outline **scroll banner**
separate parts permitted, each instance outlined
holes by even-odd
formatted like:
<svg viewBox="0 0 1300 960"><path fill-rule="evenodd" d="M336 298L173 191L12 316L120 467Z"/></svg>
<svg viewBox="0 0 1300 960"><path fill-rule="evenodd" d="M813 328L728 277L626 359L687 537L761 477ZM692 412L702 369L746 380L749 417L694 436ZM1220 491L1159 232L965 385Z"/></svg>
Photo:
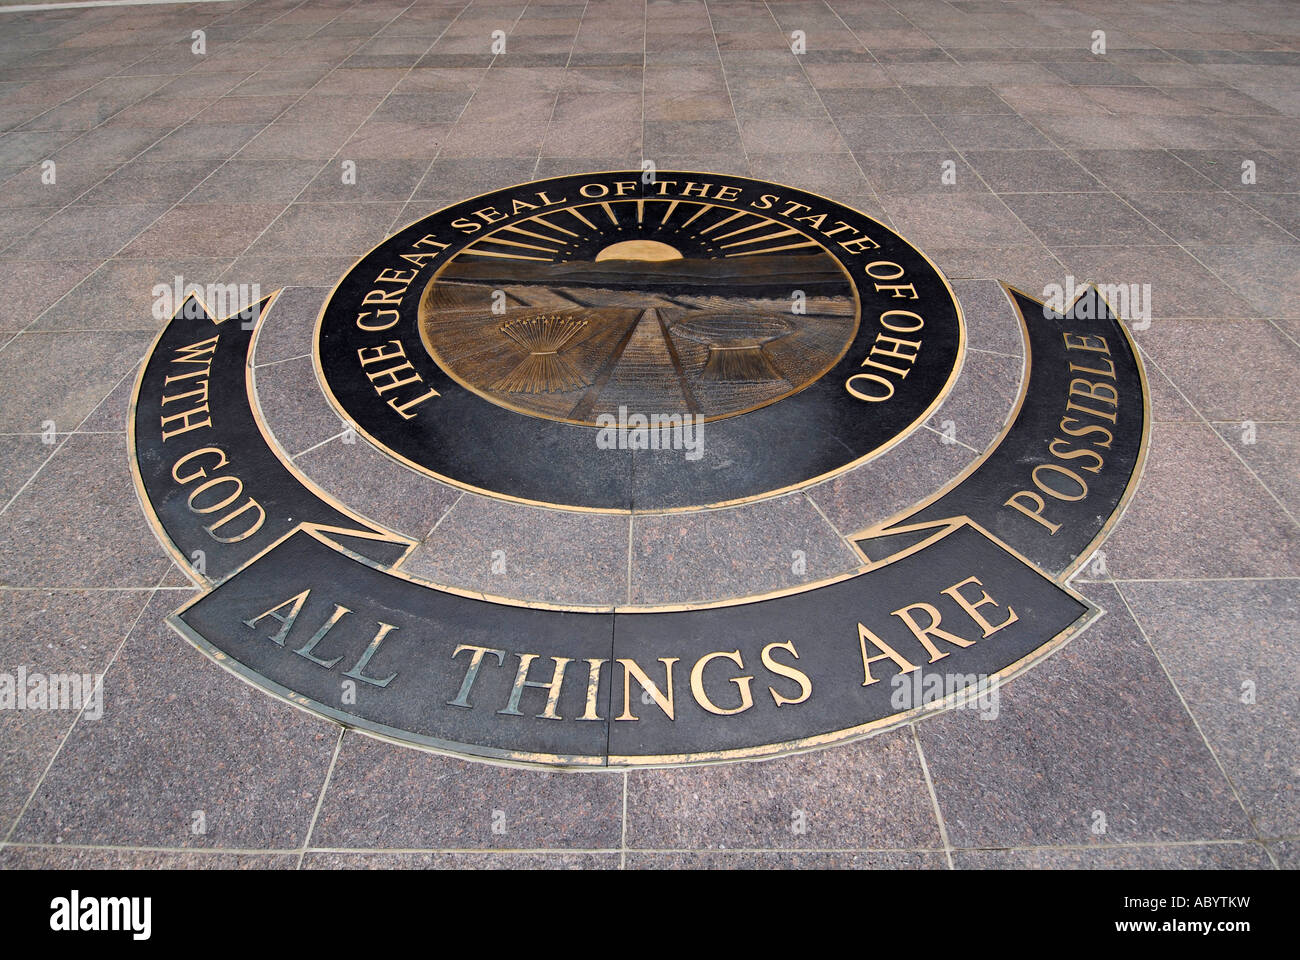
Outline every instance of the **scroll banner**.
<svg viewBox="0 0 1300 960"><path fill-rule="evenodd" d="M204 652L260 687L344 724L407 742L508 761L589 767L696 762L761 756L835 742L986 695L1005 679L1051 651L1100 612L1063 582L1112 523L1135 484L1149 420L1140 366L1128 335L1094 292L1062 316L1013 291L1025 328L1030 367L1013 418L995 447L955 483L913 512L859 535L865 561L859 572L756 599L680 608L577 609L517 602L428 585L396 570L411 545L350 513L317 491L275 452L252 408L247 376L251 334L236 321L178 315L164 332L139 382L134 427L141 493L168 545L182 558L205 550L212 587L169 619L173 626ZM177 370L212 337L204 410L178 421ZM214 544L211 526L251 497L266 515L256 532L237 542ZM238 476L241 497L230 481L194 492L215 476ZM239 516L215 532L236 535ZM206 416L212 423L168 435Z"/></svg>

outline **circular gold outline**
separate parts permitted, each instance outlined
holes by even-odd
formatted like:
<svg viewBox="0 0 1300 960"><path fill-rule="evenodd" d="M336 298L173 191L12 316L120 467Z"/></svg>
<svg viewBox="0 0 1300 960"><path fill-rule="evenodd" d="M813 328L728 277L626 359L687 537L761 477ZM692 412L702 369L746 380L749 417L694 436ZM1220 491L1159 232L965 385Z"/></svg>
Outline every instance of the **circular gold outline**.
<svg viewBox="0 0 1300 960"><path fill-rule="evenodd" d="M591 427L599 426L593 422L550 416L514 405L483 391L462 379L443 358L428 338L423 321L423 303L444 271L464 252L464 248L446 261L424 287L417 310L417 327L422 344L440 369L464 388L493 404L519 414L549 421ZM704 423L721 421L760 409L801 392L822 378L842 360L852 346L860 330L862 310L857 288L850 273L843 263L818 241L797 228L791 228L811 242L817 243L841 271L852 294L853 305L852 330L842 349L828 364L800 386L755 405L721 415L701 418ZM638 200L626 198L621 200L598 201L588 204L575 204L576 207L599 206L603 203L638 203ZM680 203L690 202L699 205L714 206L737 209L724 203L700 204L695 201L676 201ZM483 242L488 237L480 237L473 242ZM954 366L963 358L959 355L954 362Z"/></svg>
<svg viewBox="0 0 1300 960"><path fill-rule="evenodd" d="M332 287L319 312L313 334L312 362L320 388L340 418L373 446L409 469L459 489L496 500L555 510L624 516L685 514L767 500L818 484L848 471L886 452L911 434L939 408L951 392L964 366L968 336L962 307L946 275L922 250L886 224L848 205L792 185L717 172L672 170L659 173L727 177L797 191L838 207L851 210L899 239L928 264L942 282L955 309L958 329L957 357L947 380L930 405L918 417L883 444L852 461L825 473L782 487L745 497L686 507L650 509L595 507L561 504L518 497L478 487L436 472L409 459L386 446L355 422L330 388L321 365L319 343L325 314L339 287L360 263L398 234L442 211L512 188L502 187L436 209L394 231L356 260ZM599 176L625 174L640 177L640 171L604 170L549 178L512 185L516 188L579 176Z"/></svg>

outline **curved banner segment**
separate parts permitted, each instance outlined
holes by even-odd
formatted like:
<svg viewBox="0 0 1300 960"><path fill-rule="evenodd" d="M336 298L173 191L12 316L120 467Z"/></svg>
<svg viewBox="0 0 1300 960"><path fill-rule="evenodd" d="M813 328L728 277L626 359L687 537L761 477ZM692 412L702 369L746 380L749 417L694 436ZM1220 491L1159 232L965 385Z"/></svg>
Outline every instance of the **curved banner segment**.
<svg viewBox="0 0 1300 960"><path fill-rule="evenodd" d="M1022 323L1028 360L1022 394L1001 437L990 452L953 483L910 514L864 532L856 541L866 556L890 556L903 535L922 536L927 529L969 519L981 525L1035 565L1052 574L1067 574L1083 564L1117 517L1138 476L1150 426L1144 376L1134 343L1095 287L1089 289L1063 314L1008 286L1007 291Z"/></svg>
<svg viewBox="0 0 1300 960"><path fill-rule="evenodd" d="M414 545L354 515L309 486L267 438L252 402L248 377L254 331L274 299L274 294L242 315L218 319L195 297L188 298L158 337L137 379L130 422L136 488L162 539L186 571L201 584L221 580L301 524L308 523L331 529L358 551L381 562L397 563Z"/></svg>

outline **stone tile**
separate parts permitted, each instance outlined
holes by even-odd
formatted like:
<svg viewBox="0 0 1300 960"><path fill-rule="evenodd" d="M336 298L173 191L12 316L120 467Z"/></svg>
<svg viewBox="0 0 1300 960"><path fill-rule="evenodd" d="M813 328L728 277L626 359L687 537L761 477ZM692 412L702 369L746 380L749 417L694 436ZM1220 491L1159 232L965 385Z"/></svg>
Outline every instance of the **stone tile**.
<svg viewBox="0 0 1300 960"><path fill-rule="evenodd" d="M425 542L403 567L415 576L492 595L547 602L589 605L611 605L624 602L627 596L629 523L627 516L585 513L521 506L467 493L428 535Z"/></svg>
<svg viewBox="0 0 1300 960"><path fill-rule="evenodd" d="M54 165L54 183L45 181L46 172L42 165L35 165L23 169L0 185L0 209L7 213L17 208L30 207L42 208L61 207L75 200L111 174L117 165L113 163L101 164L78 164L68 160ZM148 198L136 197L135 202Z"/></svg>
<svg viewBox="0 0 1300 960"><path fill-rule="evenodd" d="M140 160L130 162L122 166L79 199L77 203L92 205L110 205L140 203L173 203L183 198L219 165L220 160L160 161Z"/></svg>
<svg viewBox="0 0 1300 960"><path fill-rule="evenodd" d="M668 604L746 596L777 590L855 569L861 562L803 494L794 494L754 504L708 512L634 516L632 527L630 602L636 604ZM735 548L742 543L746 545L742 552Z"/></svg>
<svg viewBox="0 0 1300 960"><path fill-rule="evenodd" d="M118 434L72 435L0 517L0 582L6 585L152 587L169 563L138 503L129 473L125 436Z"/></svg>
<svg viewBox="0 0 1300 960"><path fill-rule="evenodd" d="M290 870L296 867L299 854L259 854L215 852L178 852L172 851L94 847L75 847L65 848L55 845L11 845L0 850L0 869L15 870L197 870Z"/></svg>
<svg viewBox="0 0 1300 960"><path fill-rule="evenodd" d="M1190 129L1175 131L1182 136L1175 137L1173 133L1167 134L1168 146L1184 148L1205 146L1230 149L1244 142L1270 151L1293 150L1300 139L1300 121L1293 117L1266 116L1233 118L1214 117L1204 120L1197 118L1183 118ZM1218 136L1209 136L1212 123L1227 128Z"/></svg>
<svg viewBox="0 0 1300 960"><path fill-rule="evenodd" d="M1273 869L1263 848L1256 843L1228 842L1212 844L1143 845L1121 844L1083 848L1058 848L1042 847L1015 850L953 851L953 862L956 869L1073 870L1239 870Z"/></svg>
<svg viewBox="0 0 1300 960"><path fill-rule="evenodd" d="M921 194L944 195L956 193L988 193L989 189L957 153L951 150L934 151L858 152L854 154L875 191L884 194ZM945 179L951 174L952 183Z"/></svg>
<svg viewBox="0 0 1300 960"><path fill-rule="evenodd" d="M647 120L644 125L643 151L648 158L669 154L693 153L742 152L741 141L736 121L732 119L675 121Z"/></svg>
<svg viewBox="0 0 1300 960"><path fill-rule="evenodd" d="M302 869L333 870L371 869L376 870L589 870L618 869L620 857L618 853L499 853L488 851L479 852L399 853L346 853L309 851L303 860Z"/></svg>
<svg viewBox="0 0 1300 960"><path fill-rule="evenodd" d="M1082 63L1060 62L1056 63L1048 62L1046 66L1048 70L1072 85L1136 85L1140 82L1132 74L1109 63L1100 62Z"/></svg>
<svg viewBox="0 0 1300 960"><path fill-rule="evenodd" d="M55 451L57 446L66 438L60 435L20 434L0 435L0 509L8 504L34 475L41 466Z"/></svg>
<svg viewBox="0 0 1300 960"><path fill-rule="evenodd" d="M127 422L136 382L141 364L137 362L131 370L121 377L117 384L82 422L77 429L77 433L122 433L128 431Z"/></svg>
<svg viewBox="0 0 1300 960"><path fill-rule="evenodd" d="M329 494L345 503L349 508L387 529L418 541L423 539L459 497L461 492L398 463L354 434L355 443L346 443L347 436L332 440L300 456L294 463ZM414 574L409 561L403 569Z"/></svg>
<svg viewBox="0 0 1300 960"><path fill-rule="evenodd" d="M1300 190L1300 172L1296 168L1297 153L1284 151L1266 152L1238 148L1234 150L1201 150L1181 149L1170 152L1200 175L1224 189L1235 192L1243 197L1258 192L1279 192L1294 193ZM1243 183L1243 163L1247 159L1255 164L1255 182L1250 184Z"/></svg>
<svg viewBox="0 0 1300 960"><path fill-rule="evenodd" d="M381 160L367 158L355 162L347 171L350 176L348 183L344 181L344 169L341 163L328 163L301 193L301 200L305 202L334 201L342 202L373 201L407 202L429 165L427 159Z"/></svg>
<svg viewBox="0 0 1300 960"><path fill-rule="evenodd" d="M998 714L994 720L977 711L953 710L918 724L918 732L952 847L1121 844L1134 842L1249 838L1252 833L1239 805L1158 662L1111 585L1091 585L1083 592L1109 612L1064 648L1000 690ZM1105 834L1093 833L1097 809L1105 816Z"/></svg>
<svg viewBox="0 0 1300 960"><path fill-rule="evenodd" d="M845 142L855 154L869 152L943 150L950 146L931 119L921 116L847 116L836 118L836 124Z"/></svg>
<svg viewBox="0 0 1300 960"><path fill-rule="evenodd" d="M601 158L610 158L634 167L642 152L642 122L638 119L617 121L589 118L551 121L540 149L541 155Z"/></svg>
<svg viewBox="0 0 1300 960"><path fill-rule="evenodd" d="M1264 119L1261 125L1248 130L1253 121L1245 119L1227 120L1221 117L1159 117L1143 116L1132 118L1146 145L1154 145L1170 149L1209 148L1231 149L1244 143L1253 147L1266 149L1273 146L1285 148L1295 144L1295 131L1289 131L1291 139L1274 142L1273 132L1280 124L1276 118Z"/></svg>
<svg viewBox="0 0 1300 960"><path fill-rule="evenodd" d="M1061 150L990 150L966 152L966 160L983 181L992 189L1000 193L1020 193L1043 192L1048 193L1100 191L1102 186L1075 161Z"/></svg>
<svg viewBox="0 0 1300 960"><path fill-rule="evenodd" d="M977 455L962 445L945 443L940 435L923 427L914 431L894 447L874 459L836 478L808 488L808 496L838 530L848 535L888 519L925 498L961 472Z"/></svg>
<svg viewBox="0 0 1300 960"><path fill-rule="evenodd" d="M324 303L332 289L328 287L289 286L282 289L264 318L262 329L258 331L253 362L258 366L312 354L315 326Z"/></svg>
<svg viewBox="0 0 1300 960"><path fill-rule="evenodd" d="M1223 193L1189 196L1179 193L1133 193L1128 196L1129 202L1143 215L1172 238L1182 243L1239 243L1280 244L1296 242L1294 238L1248 206Z"/></svg>
<svg viewBox="0 0 1300 960"><path fill-rule="evenodd" d="M988 85L929 85L923 86L907 85L902 88L924 113L931 115L977 115L1010 114L1015 111Z"/></svg>
<svg viewBox="0 0 1300 960"><path fill-rule="evenodd" d="M311 125L322 123L349 122L357 125L367 120L380 107L381 99L378 95L358 94L347 96L331 96L319 95L309 92L291 106L278 118L278 122Z"/></svg>
<svg viewBox="0 0 1300 960"><path fill-rule="evenodd" d="M1043 84L1013 84L998 84L993 88L1001 99L1008 103L1015 111L1023 116L1033 118L1043 115L1069 117L1106 115L1106 109L1080 89L1074 87Z"/></svg>
<svg viewBox="0 0 1300 960"><path fill-rule="evenodd" d="M1196 105L1184 98L1176 98L1161 90L1148 86L1101 85L1086 88L1084 93L1112 113L1122 115L1190 116L1201 112Z"/></svg>
<svg viewBox="0 0 1300 960"><path fill-rule="evenodd" d="M838 200L848 197L871 194L872 188L852 154L829 154L818 156L803 154L759 154L751 153L749 157L751 171L754 177L778 183L788 184Z"/></svg>
<svg viewBox="0 0 1300 960"><path fill-rule="evenodd" d="M585 120L625 121L634 119L639 122L643 106L642 97L639 92L614 93L561 92L555 101L552 121Z"/></svg>
<svg viewBox="0 0 1300 960"><path fill-rule="evenodd" d="M1017 243L982 244L966 242L959 246L925 246L925 252L950 279L969 278L993 278L1025 290L1040 292L1047 283L1060 283L1061 264L1037 239L1030 238L1029 242Z"/></svg>
<svg viewBox="0 0 1300 960"><path fill-rule="evenodd" d="M461 104L463 111L458 110L450 116L439 118L444 122L459 122L477 124L527 123L551 117L556 101L555 94L544 89L520 88L480 88L472 98ZM617 119L625 121L632 119L631 115L625 114ZM636 116L639 120L639 109Z"/></svg>
<svg viewBox="0 0 1300 960"><path fill-rule="evenodd" d="M77 136L73 131L41 131L39 132L10 132L0 135L0 163L24 166L45 159Z"/></svg>
<svg viewBox="0 0 1300 960"><path fill-rule="evenodd" d="M1153 422L1179 422L1202 423L1201 417L1161 370L1143 350L1139 342L1138 348L1147 378Z"/></svg>
<svg viewBox="0 0 1300 960"><path fill-rule="evenodd" d="M315 249L318 255L333 255L358 257L385 238L387 227L401 211L401 204L393 203L293 203L247 248L250 255L274 255L288 250ZM322 238L328 238L328 243L322 243Z"/></svg>
<svg viewBox="0 0 1300 960"><path fill-rule="evenodd" d="M333 286L352 266L357 257L345 254L335 256L313 257L292 256L292 251L284 250L278 254L247 254L236 258L225 272L223 279L230 282L258 283L264 295L268 292L287 286Z"/></svg>
<svg viewBox="0 0 1300 960"><path fill-rule="evenodd" d="M1238 194L1239 199L1254 210L1262 214L1293 237L1300 240L1300 193L1280 194L1252 193L1250 194Z"/></svg>
<svg viewBox="0 0 1300 960"><path fill-rule="evenodd" d="M438 159L431 166L416 191L413 199L435 201L439 204L448 204L479 195L502 186L530 181L533 175L535 157L497 160L453 159Z"/></svg>
<svg viewBox="0 0 1300 960"><path fill-rule="evenodd" d="M342 433L348 427L333 409L318 384L311 357L301 357L254 368L255 395L267 428L285 453L293 457Z"/></svg>
<svg viewBox="0 0 1300 960"><path fill-rule="evenodd" d="M55 214L26 236L5 250L6 258L35 259L60 259L73 255L80 258L107 257L115 254L163 213L165 206L150 204L136 204L127 206L101 207L71 206Z"/></svg>
<svg viewBox="0 0 1300 960"><path fill-rule="evenodd" d="M882 851L830 853L816 853L732 850L659 853L629 852L626 859L626 869L655 870L885 870L947 869L947 859L941 851Z"/></svg>
<svg viewBox="0 0 1300 960"><path fill-rule="evenodd" d="M74 674L94 678L103 674L116 651L149 598L149 591L78 591L0 590L0 610L8 629L0 648L4 671L12 677L21 666L30 678L34 675ZM112 705L107 696L96 706L87 687L82 686L76 703L70 699L58 709L5 710L0 715L0 769L0 833L7 834L74 721L95 725ZM87 708L86 716L79 718L83 702Z"/></svg>
<svg viewBox="0 0 1300 960"><path fill-rule="evenodd" d="M45 421L53 421L56 430L67 431L80 423L144 352L151 338L148 334L87 333L70 336L41 333L27 333L20 335L0 353L0 433L42 432Z"/></svg>
<svg viewBox="0 0 1300 960"><path fill-rule="evenodd" d="M45 222L58 211L55 207L29 208L15 208L5 211L4 216L0 218L0 250L4 250L3 259L21 259L21 244L12 243L29 234L35 228Z"/></svg>
<svg viewBox="0 0 1300 960"><path fill-rule="evenodd" d="M972 350L967 353L959 380L938 411L927 420L927 425L955 443L959 443L978 451L984 451L997 436L1014 407L1024 367L1023 359Z"/></svg>
<svg viewBox="0 0 1300 960"><path fill-rule="evenodd" d="M1265 320L1243 320L1230 323L1210 323L1191 321L1169 321L1156 324L1137 335L1142 346L1202 414L1212 421L1275 420L1300 420L1300 398L1289 382L1300 361L1300 348Z"/></svg>
<svg viewBox="0 0 1300 960"><path fill-rule="evenodd" d="M634 771L627 775L627 849L708 851L752 847L763 849L863 849L919 848L942 849L938 828L910 728L902 728L860 742L763 761L674 769ZM806 833L796 833L791 829L796 811L803 811Z"/></svg>
<svg viewBox="0 0 1300 960"><path fill-rule="evenodd" d="M1079 283L1089 282L1126 285L1139 284L1138 300L1130 300L1130 312L1141 300L1141 285L1149 285L1151 318L1158 320L1185 318L1245 318L1254 313L1251 306L1195 258L1178 246L1135 246L1113 245L1075 246L1060 245L1052 249ZM1111 305L1125 315L1119 302ZM1094 239L1105 241L1104 235Z"/></svg>
<svg viewBox="0 0 1300 960"><path fill-rule="evenodd" d="M948 246L972 246L1022 244L1033 241L1033 235L1008 212L1006 205L996 197L986 194L940 194L937 189L932 193L880 194L881 203L892 219L898 231L914 244L927 251Z"/></svg>
<svg viewBox="0 0 1300 960"><path fill-rule="evenodd" d="M459 123L446 132L443 142L441 155L448 157L480 157L489 158L536 157L547 132L548 123L539 121L505 121L499 122Z"/></svg>
<svg viewBox="0 0 1300 960"><path fill-rule="evenodd" d="M1083 149L1094 149L1101 145L1113 146L1122 149L1150 148L1152 144L1145 131L1141 129L1137 118L1110 115L1096 116L1086 116L1037 114L1033 116L1033 122L1040 132L1057 146L1071 152Z"/></svg>
<svg viewBox="0 0 1300 960"><path fill-rule="evenodd" d="M1224 245L1188 244L1187 250L1244 297L1260 316L1276 318L1300 318L1300 249L1295 245L1270 246L1266 245Z"/></svg>
<svg viewBox="0 0 1300 960"><path fill-rule="evenodd" d="M197 123L232 123L245 124L268 123L280 117L298 98L293 94L261 96L227 96L206 104L194 118Z"/></svg>
<svg viewBox="0 0 1300 960"><path fill-rule="evenodd" d="M1249 423L1239 422L1213 424L1214 428L1229 446L1242 457L1250 468L1293 516L1300 515L1300 477L1294 467L1300 456L1300 423Z"/></svg>
<svg viewBox="0 0 1300 960"><path fill-rule="evenodd" d="M97 268L97 260L43 260L38 261L8 261L0 272L0 331L19 331L26 327L49 306Z"/></svg>
<svg viewBox="0 0 1300 960"><path fill-rule="evenodd" d="M778 85L751 86L740 82L730 89L731 102L735 113L742 125L760 120L773 120L784 118L789 120L819 118L825 118L826 111L816 89L800 77L789 82Z"/></svg>
<svg viewBox="0 0 1300 960"><path fill-rule="evenodd" d="M104 680L106 708L102 720L76 725L12 836L15 842L290 850L303 844L341 728L278 701L213 664L161 622L181 601L181 591L164 591L150 602ZM196 810L203 812L205 832L197 835L192 829Z"/></svg>
<svg viewBox="0 0 1300 960"><path fill-rule="evenodd" d="M1022 193L1001 195L1003 199L1015 214L1047 245L1085 244L1103 241L1108 244L1152 244L1169 243L1169 238L1121 200L1109 194L1094 193L1047 194Z"/></svg>
<svg viewBox="0 0 1300 960"><path fill-rule="evenodd" d="M954 280L952 286L962 310L967 329L967 346L969 350L977 350L1017 357L1023 356L1024 344L1015 310L999 282L992 280Z"/></svg>
<svg viewBox="0 0 1300 960"><path fill-rule="evenodd" d="M132 159L160 140L160 131L155 128L140 128L120 126L105 126L87 132L67 143L50 155L56 162L71 159L87 163L121 163ZM176 159L193 159L182 156Z"/></svg>
<svg viewBox="0 0 1300 960"><path fill-rule="evenodd" d="M298 160L260 158L246 158L242 155L227 161L183 199L188 203L286 203L294 199L321 169L321 161L312 159Z"/></svg>
<svg viewBox="0 0 1300 960"><path fill-rule="evenodd" d="M831 63L823 64L809 63L804 67L809 80L820 90L824 88L878 88L894 86L893 81L885 69L878 64L867 62L856 63Z"/></svg>
<svg viewBox="0 0 1300 960"><path fill-rule="evenodd" d="M358 130L356 124L346 121L333 121L322 124L301 124L273 123L265 127L239 150L237 155L239 159L283 159L301 161L318 158L322 161L334 156ZM360 156L359 150L354 148L349 155ZM369 130L367 139L374 132Z"/></svg>
<svg viewBox="0 0 1300 960"><path fill-rule="evenodd" d="M1300 712L1300 660L1291 641L1300 629L1300 582L1291 580L1182 583L1123 583L1121 590L1236 787L1260 832L1266 836L1292 835L1300 829L1300 750L1294 736ZM1248 689L1254 693L1253 702L1242 703Z"/></svg>
<svg viewBox="0 0 1300 960"><path fill-rule="evenodd" d="M1153 430L1141 487L1104 545L1111 576L1117 579L1225 578L1263 576L1295 576L1300 573L1300 539L1293 524L1208 425L1156 423Z"/></svg>
<svg viewBox="0 0 1300 960"><path fill-rule="evenodd" d="M818 92L826 109L837 121L843 118L853 117L917 115L922 112L915 102L899 87L869 88L823 89Z"/></svg>
<svg viewBox="0 0 1300 960"><path fill-rule="evenodd" d="M593 94L617 96L622 95L640 95L644 84L648 94L652 89L657 96L664 92L653 87L656 70L649 68L643 70L639 62L635 68L617 67L571 67L563 73L560 99L561 103L565 97ZM675 70L659 70L659 74L670 80L690 72L688 67Z"/></svg>
<svg viewBox="0 0 1300 960"><path fill-rule="evenodd" d="M233 257L242 252L284 209L280 203L206 203L175 206L120 251L121 256L131 258L157 258L171 255L208 258Z"/></svg>
<svg viewBox="0 0 1300 960"><path fill-rule="evenodd" d="M1280 868L1290 870L1300 869L1300 840L1292 839L1280 842L1271 845L1272 852Z"/></svg>
<svg viewBox="0 0 1300 960"><path fill-rule="evenodd" d="M180 161L201 158L213 158L224 159L234 155L260 132L264 125L259 123L227 123L223 124L191 122L162 138L141 155L143 159L154 161Z"/></svg>
<svg viewBox="0 0 1300 960"><path fill-rule="evenodd" d="M956 148L962 150L991 150L1004 149L1039 150L1051 148L1051 143L1028 122L1017 116L939 116L932 118L943 136Z"/></svg>
<svg viewBox="0 0 1300 960"><path fill-rule="evenodd" d="M462 760L380 742L360 734L345 736L311 840L313 846L334 848L463 849L473 848L615 850L620 845L623 790L622 777L601 772L569 773L527 770Z"/></svg>
<svg viewBox="0 0 1300 960"><path fill-rule="evenodd" d="M155 333L166 319L170 319L178 305L167 301L161 315L156 314L155 289L159 284L174 290L177 277L204 288L219 277L229 261L222 259L184 260L114 260L107 261L31 324L30 331L105 330L147 330Z"/></svg>

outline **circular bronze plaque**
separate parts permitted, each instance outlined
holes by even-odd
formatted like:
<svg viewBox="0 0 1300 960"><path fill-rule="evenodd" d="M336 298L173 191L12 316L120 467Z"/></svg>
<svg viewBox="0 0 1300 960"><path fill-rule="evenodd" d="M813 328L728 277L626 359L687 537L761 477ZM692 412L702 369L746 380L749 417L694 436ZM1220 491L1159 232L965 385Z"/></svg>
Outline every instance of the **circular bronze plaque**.
<svg viewBox="0 0 1300 960"><path fill-rule="evenodd" d="M670 511L743 502L798 488L849 468L893 444L932 413L953 383L964 349L964 324L949 284L925 256L880 222L828 199L789 187L727 175L662 171L652 178L632 171L582 174L513 186L440 210L390 236L351 269L323 308L316 343L321 380L344 419L402 463L460 487L515 501L598 511Z"/></svg>

